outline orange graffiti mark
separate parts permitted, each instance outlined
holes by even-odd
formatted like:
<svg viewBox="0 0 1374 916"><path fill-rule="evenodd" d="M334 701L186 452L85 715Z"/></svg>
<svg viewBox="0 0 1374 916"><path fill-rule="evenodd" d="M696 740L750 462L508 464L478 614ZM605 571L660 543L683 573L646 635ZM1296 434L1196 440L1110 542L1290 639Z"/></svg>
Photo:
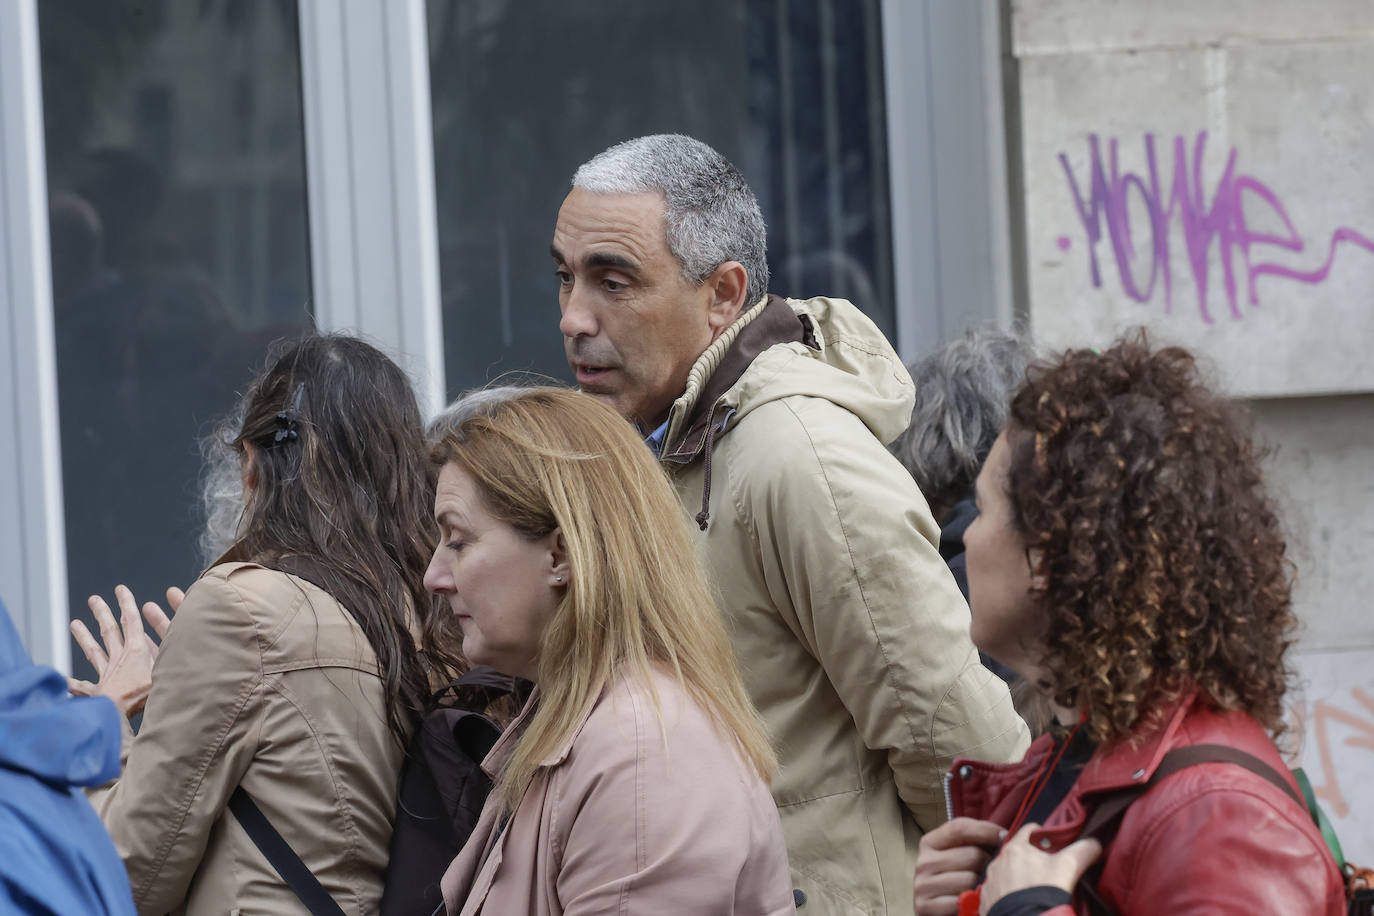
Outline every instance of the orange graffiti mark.
<svg viewBox="0 0 1374 916"><path fill-rule="evenodd" d="M1361 689L1356 688L1352 690L1352 696L1374 715L1374 698L1372 698Z"/></svg>
<svg viewBox="0 0 1374 916"><path fill-rule="evenodd" d="M1367 710L1371 718L1367 720L1354 713L1323 700L1313 704L1311 714L1322 773L1322 784L1313 786L1314 794L1328 805L1333 816L1342 820L1350 814L1350 807L1341 790L1328 732L1328 723L1335 722L1353 729L1355 734L1346 737L1342 743L1346 746L1374 751L1374 698L1360 689L1354 689L1351 696Z"/></svg>

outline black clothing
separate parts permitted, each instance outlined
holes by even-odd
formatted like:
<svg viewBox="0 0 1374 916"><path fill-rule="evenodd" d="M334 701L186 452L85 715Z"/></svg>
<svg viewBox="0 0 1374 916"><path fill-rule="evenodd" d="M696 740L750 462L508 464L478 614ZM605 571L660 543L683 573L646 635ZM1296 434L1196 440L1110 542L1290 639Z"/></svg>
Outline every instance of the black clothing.
<svg viewBox="0 0 1374 916"><path fill-rule="evenodd" d="M1023 822L1042 824L1067 796L1087 763L1097 748L1089 739L1086 732L1079 730L1075 734L1051 773L1048 780L1031 806ZM1062 740L1056 742L1056 753L1061 745Z"/></svg>
<svg viewBox="0 0 1374 916"><path fill-rule="evenodd" d="M1050 886L1038 886L1014 892L1000 899L990 908L988 916L1036 916L1055 907L1071 904L1073 899L1072 894L1059 888Z"/></svg>
<svg viewBox="0 0 1374 916"><path fill-rule="evenodd" d="M942 520L939 551L952 573L961 592L967 602L969 593L963 538L965 531L978 514L974 500L970 497L961 500L949 509ZM980 659L983 665L1010 685L1018 678L1014 671L979 651Z"/></svg>

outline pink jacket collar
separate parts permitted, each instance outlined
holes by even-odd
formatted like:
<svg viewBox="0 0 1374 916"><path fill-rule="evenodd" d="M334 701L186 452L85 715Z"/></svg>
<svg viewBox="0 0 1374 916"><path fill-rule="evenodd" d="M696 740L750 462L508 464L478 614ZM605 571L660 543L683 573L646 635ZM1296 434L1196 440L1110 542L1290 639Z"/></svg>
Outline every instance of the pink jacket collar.
<svg viewBox="0 0 1374 916"><path fill-rule="evenodd" d="M495 780L513 754L517 745L523 737L541 696L541 690L537 685L519 714L508 726L481 763L481 768L489 778ZM539 762L545 767L557 766L565 760L595 707L599 695L586 705L575 726L558 749Z"/></svg>

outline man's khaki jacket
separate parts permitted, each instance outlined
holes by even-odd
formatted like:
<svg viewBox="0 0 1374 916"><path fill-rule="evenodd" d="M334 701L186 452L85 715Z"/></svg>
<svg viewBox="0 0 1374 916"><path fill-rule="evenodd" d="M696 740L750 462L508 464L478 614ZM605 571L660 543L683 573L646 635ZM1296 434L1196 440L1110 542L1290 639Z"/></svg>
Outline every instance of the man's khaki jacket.
<svg viewBox="0 0 1374 916"><path fill-rule="evenodd" d="M771 295L750 309L698 359L670 415L661 455L700 531L699 550L720 597L746 685L766 722L782 763L771 789L781 814L793 878L806 914L911 914L912 881L918 837L947 818L941 778L956 755L1003 762L1019 759L1030 739L1003 682L981 666L969 636L969 611L938 551L939 529L913 480L884 447L907 426L914 400L911 378L881 332L849 302L836 299L785 300Z"/></svg>

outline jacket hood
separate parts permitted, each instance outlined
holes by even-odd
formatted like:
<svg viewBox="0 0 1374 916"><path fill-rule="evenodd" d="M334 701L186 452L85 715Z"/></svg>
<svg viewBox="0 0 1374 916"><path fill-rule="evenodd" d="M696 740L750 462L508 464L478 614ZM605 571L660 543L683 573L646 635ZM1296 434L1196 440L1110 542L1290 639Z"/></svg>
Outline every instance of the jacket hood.
<svg viewBox="0 0 1374 916"><path fill-rule="evenodd" d="M51 783L66 785L101 785L119 775L121 733L118 710L109 699L102 697L70 697L65 678L53 669L32 663L7 612L0 603L0 766L32 775Z"/></svg>
<svg viewBox="0 0 1374 916"><path fill-rule="evenodd" d="M907 427L914 402L914 386L900 358L875 324L847 300L819 297L806 300L783 299L771 294L738 319L693 365L684 394L673 404L662 454L665 460L687 463L695 459L705 448L707 439L725 435L734 423L765 403L793 396L823 397L860 418L879 441L887 445Z"/></svg>

